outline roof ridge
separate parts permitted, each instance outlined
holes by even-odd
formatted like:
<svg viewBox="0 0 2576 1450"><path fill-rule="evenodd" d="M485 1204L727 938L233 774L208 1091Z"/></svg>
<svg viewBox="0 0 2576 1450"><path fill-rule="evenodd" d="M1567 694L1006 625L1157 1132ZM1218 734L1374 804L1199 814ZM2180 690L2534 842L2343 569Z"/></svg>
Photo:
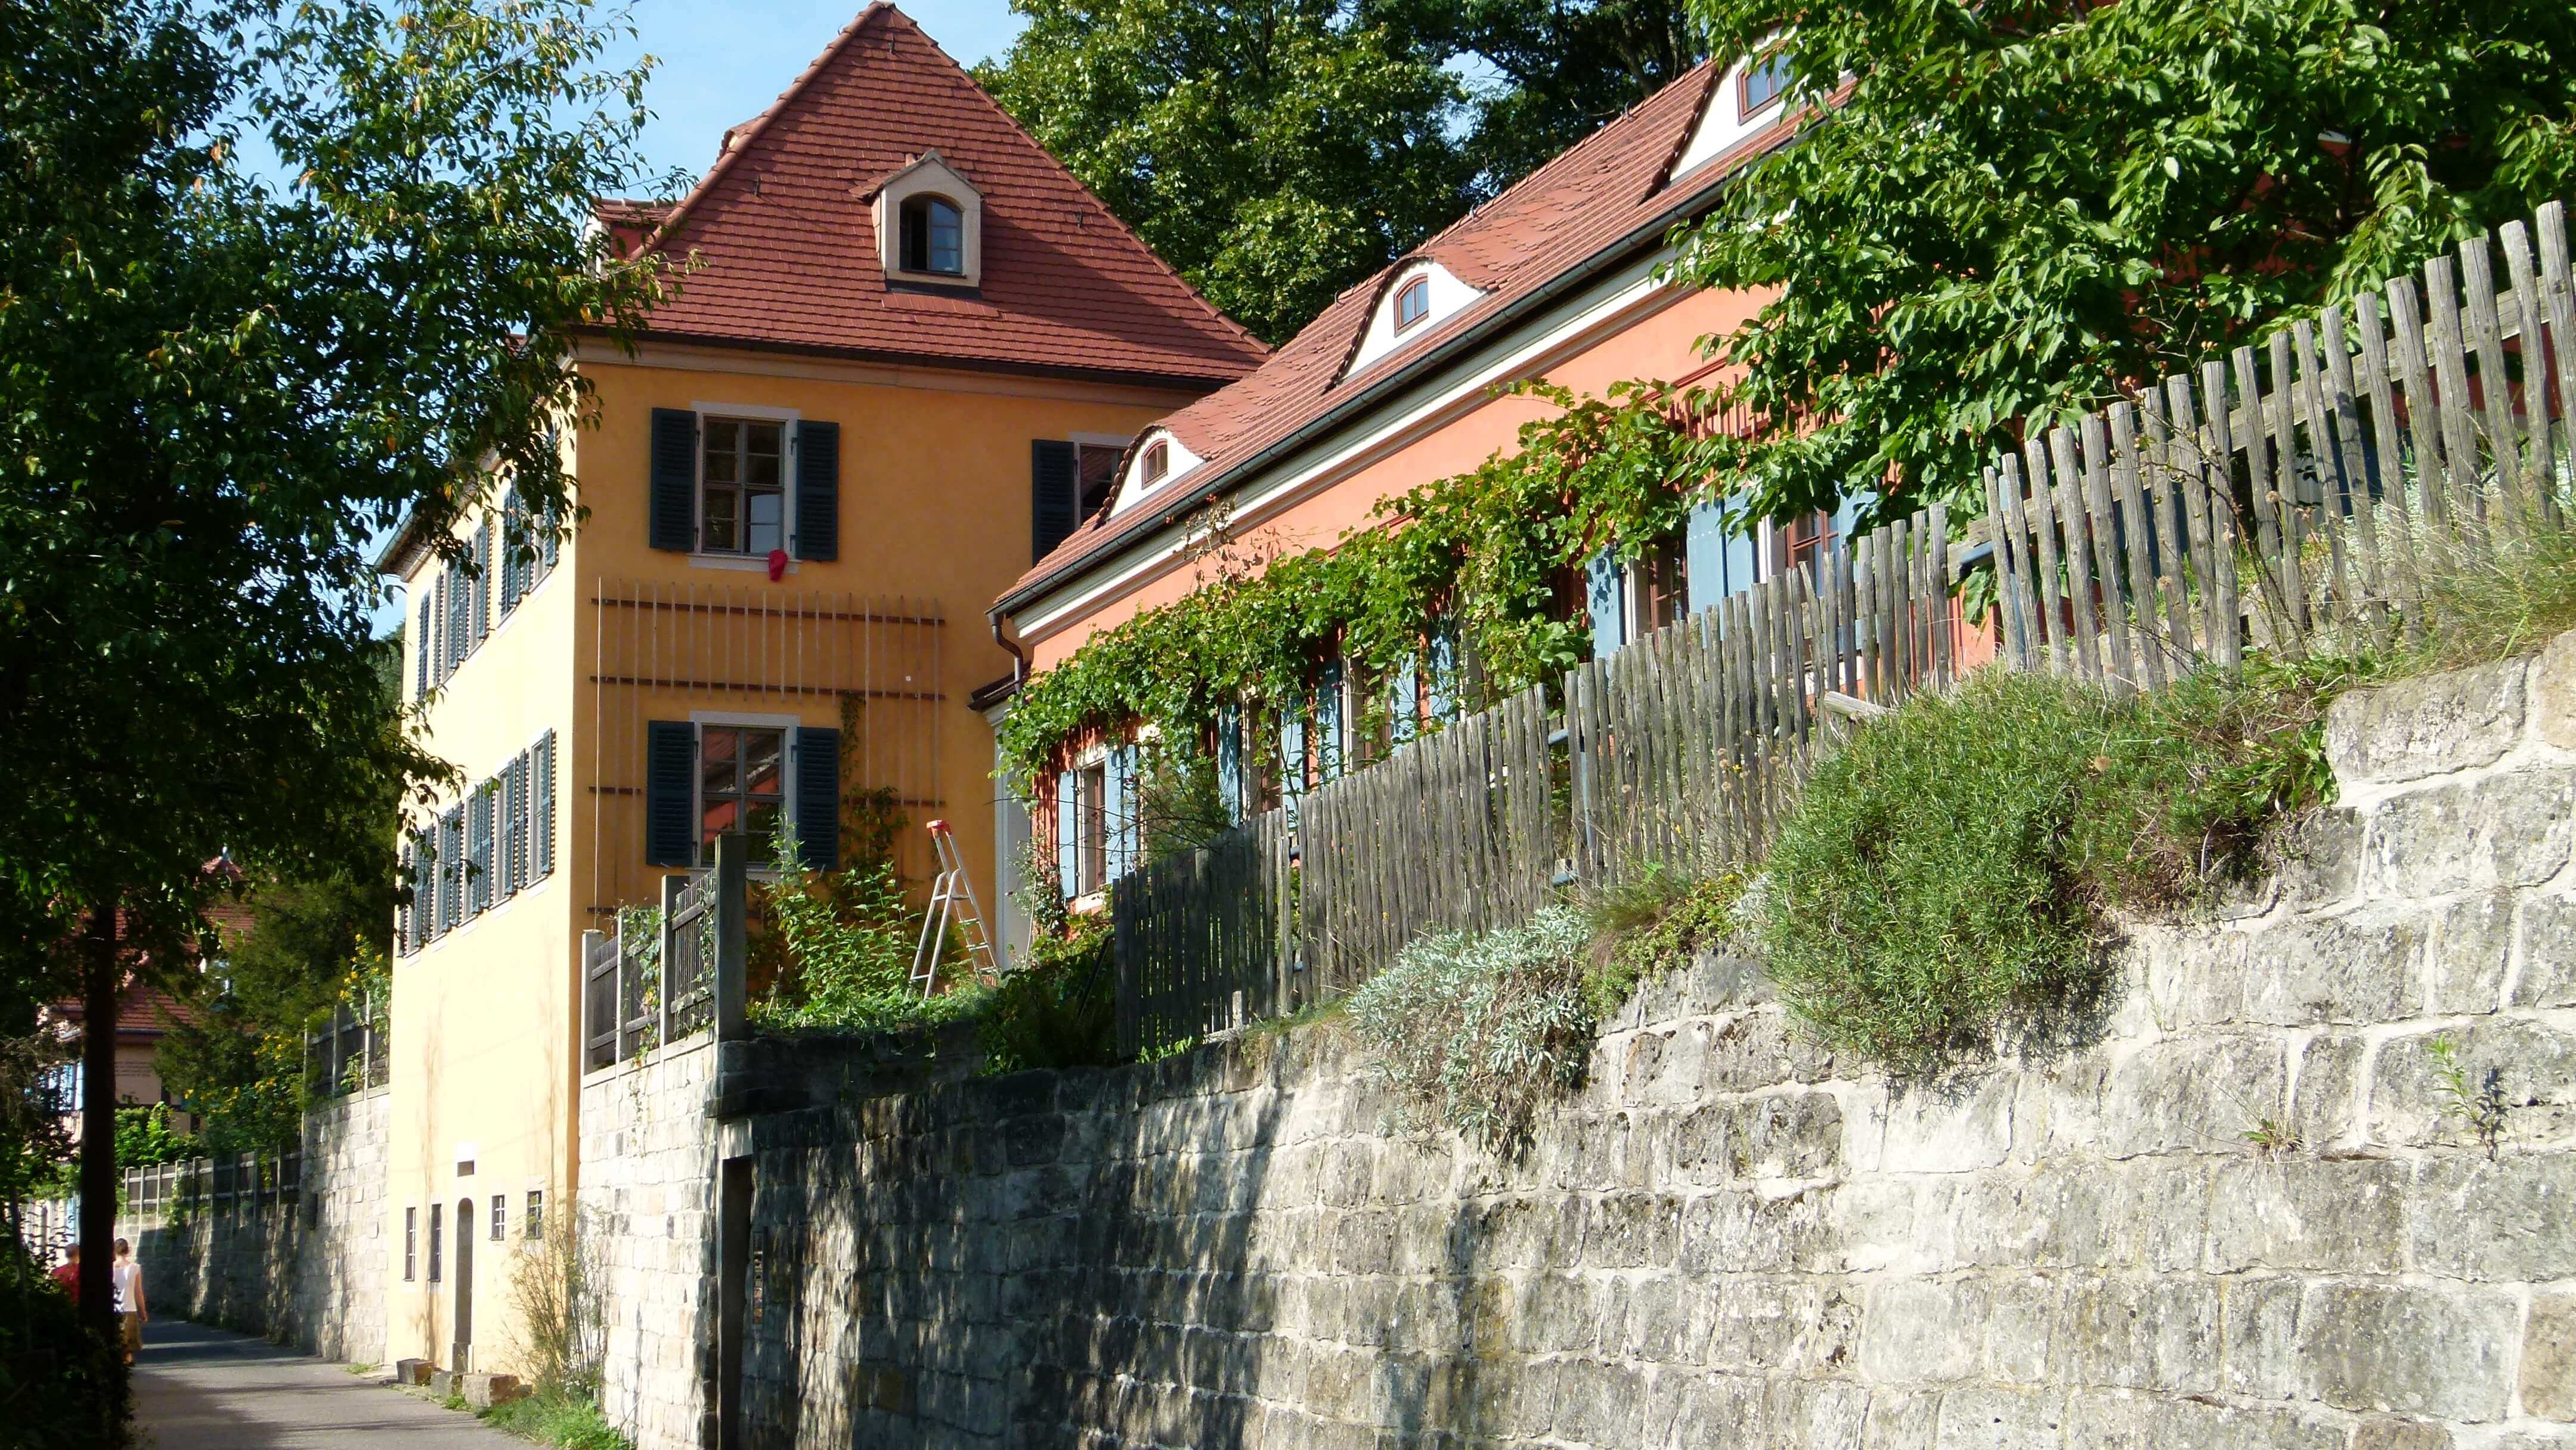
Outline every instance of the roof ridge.
<svg viewBox="0 0 2576 1450"><path fill-rule="evenodd" d="M853 40L864 26L881 11L902 16L891 0L871 0L814 58L761 114L726 131L728 140L715 163L680 200L676 202L639 246L639 252L659 248L689 215L696 203L729 171L736 157L743 155L771 124Z"/></svg>
<svg viewBox="0 0 2576 1450"><path fill-rule="evenodd" d="M916 24L913 29L943 58L965 75L975 96L1069 181L1084 200L1116 229L1124 234L1166 275L1182 285L1188 296L1240 339L1257 348L1266 359L1273 349L1204 296L1203 292L1108 207L1078 174L1012 115L970 69L958 63L939 42ZM888 0L878 0L878 4L894 9Z"/></svg>

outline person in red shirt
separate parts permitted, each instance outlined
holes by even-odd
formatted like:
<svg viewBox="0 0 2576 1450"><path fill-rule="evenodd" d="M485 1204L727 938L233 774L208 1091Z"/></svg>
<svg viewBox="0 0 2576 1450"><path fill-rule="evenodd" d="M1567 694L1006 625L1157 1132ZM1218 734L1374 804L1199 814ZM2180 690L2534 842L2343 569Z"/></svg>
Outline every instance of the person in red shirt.
<svg viewBox="0 0 2576 1450"><path fill-rule="evenodd" d="M77 1301L80 1263L80 1247L75 1243L69 1246L67 1261L50 1271L50 1278Z"/></svg>

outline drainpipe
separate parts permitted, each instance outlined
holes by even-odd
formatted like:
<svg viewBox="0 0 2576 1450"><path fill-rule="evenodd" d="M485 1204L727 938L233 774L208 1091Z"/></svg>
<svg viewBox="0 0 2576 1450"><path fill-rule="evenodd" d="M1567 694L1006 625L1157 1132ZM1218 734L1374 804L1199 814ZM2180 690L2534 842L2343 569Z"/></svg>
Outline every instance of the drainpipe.
<svg viewBox="0 0 2576 1450"><path fill-rule="evenodd" d="M1029 659L1023 647L1015 640L1005 634L1002 616L998 611L987 615L993 639L1014 658L1013 682L1015 686L1025 682L1028 675Z"/></svg>

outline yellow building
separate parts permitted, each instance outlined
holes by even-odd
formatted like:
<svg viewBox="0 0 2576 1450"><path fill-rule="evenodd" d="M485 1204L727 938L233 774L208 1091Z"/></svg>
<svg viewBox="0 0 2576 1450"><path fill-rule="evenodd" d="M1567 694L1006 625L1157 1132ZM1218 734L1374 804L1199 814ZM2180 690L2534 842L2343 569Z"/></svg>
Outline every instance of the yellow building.
<svg viewBox="0 0 2576 1450"><path fill-rule="evenodd" d="M892 797L904 812L907 874L925 874L924 821L950 819L983 902L998 905L1005 843L989 725L970 697L1015 669L982 608L1102 502L1122 449L1142 426L1258 365L1261 346L1197 296L898 11L880 4L862 13L762 116L730 130L706 179L673 208L603 203L600 220L623 243L700 261L631 355L602 338L582 352L598 418L565 441L585 521L565 541L523 559L506 505L459 525L468 568L443 565L417 533L396 538L385 563L408 589L407 688L426 702L427 744L469 781L457 799L415 812L403 849L425 868L393 972L388 1356L491 1371L520 1367L509 1267L579 1179L580 935L658 897L660 877L706 860L718 835L788 823L814 864L837 862L840 804L866 791Z"/></svg>

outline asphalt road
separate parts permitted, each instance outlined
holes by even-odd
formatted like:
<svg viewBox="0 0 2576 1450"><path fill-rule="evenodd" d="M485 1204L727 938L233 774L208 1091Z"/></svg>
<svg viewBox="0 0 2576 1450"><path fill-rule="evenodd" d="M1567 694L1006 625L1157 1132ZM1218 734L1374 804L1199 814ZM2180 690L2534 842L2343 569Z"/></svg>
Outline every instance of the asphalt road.
<svg viewBox="0 0 2576 1450"><path fill-rule="evenodd" d="M337 1450L355 1443L373 1450L525 1450L525 1442L388 1385L383 1369L353 1376L345 1367L257 1339L180 1321L157 1320L147 1327L134 1378L137 1418L144 1444L159 1450Z"/></svg>

